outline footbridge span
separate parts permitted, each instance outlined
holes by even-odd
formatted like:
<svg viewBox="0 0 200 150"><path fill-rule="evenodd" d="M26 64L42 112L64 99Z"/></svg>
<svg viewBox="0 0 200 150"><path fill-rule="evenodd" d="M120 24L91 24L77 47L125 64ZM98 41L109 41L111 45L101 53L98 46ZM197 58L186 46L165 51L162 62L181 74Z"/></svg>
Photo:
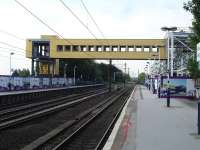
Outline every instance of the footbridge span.
<svg viewBox="0 0 200 150"><path fill-rule="evenodd" d="M59 70L59 59L100 59L104 60L106 59L123 60L121 59L128 60L142 60L155 59L159 59L163 60L167 58L167 53L165 43L166 43L165 39L62 39L56 36L50 35L42 35L40 39L27 39L26 44L26 57L31 58L32 60L32 71L34 68L34 66L39 66L41 74L53 73L54 74L58 74ZM154 58L151 56L156 56Z"/></svg>

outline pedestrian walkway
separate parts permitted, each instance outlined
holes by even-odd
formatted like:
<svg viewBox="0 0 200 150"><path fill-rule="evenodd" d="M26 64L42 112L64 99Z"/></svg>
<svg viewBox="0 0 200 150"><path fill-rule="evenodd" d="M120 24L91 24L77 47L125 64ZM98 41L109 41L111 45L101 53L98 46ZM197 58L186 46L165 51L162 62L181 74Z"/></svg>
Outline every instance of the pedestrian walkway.
<svg viewBox="0 0 200 150"><path fill-rule="evenodd" d="M153 95L146 87L138 85L131 97L127 106L124 111L125 113L122 112L121 121L119 119L104 149L121 150L200 150L200 136L197 135L197 102L190 101L181 99L171 99L171 108L166 107L166 99L158 99L157 95Z"/></svg>

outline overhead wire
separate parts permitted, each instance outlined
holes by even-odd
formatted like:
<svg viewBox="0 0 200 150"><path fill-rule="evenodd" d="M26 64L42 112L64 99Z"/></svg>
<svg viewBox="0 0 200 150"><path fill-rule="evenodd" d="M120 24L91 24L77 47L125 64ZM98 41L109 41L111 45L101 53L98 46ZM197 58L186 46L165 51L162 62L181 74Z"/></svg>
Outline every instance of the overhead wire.
<svg viewBox="0 0 200 150"><path fill-rule="evenodd" d="M17 3L28 12L39 21L49 29L55 33L57 34L55 35L57 35L72 45L74 44L70 41L66 39L59 33L55 30L43 20L40 18L29 9L26 7L21 3L17 0L14 1Z"/></svg>
<svg viewBox="0 0 200 150"><path fill-rule="evenodd" d="M91 14L89 10L83 0L80 0L85 10L91 19L94 24L101 35L106 41L107 38L106 37L102 31L97 23L94 18ZM108 45L112 45L108 42L107 41ZM111 50L110 49L110 51L111 51Z"/></svg>
<svg viewBox="0 0 200 150"><path fill-rule="evenodd" d="M3 47L0 46L0 49L9 50L11 53L13 51L17 53L24 54L25 56L25 52L21 51L18 51L16 50Z"/></svg>
<svg viewBox="0 0 200 150"><path fill-rule="evenodd" d="M59 33L44 21L39 17L35 14L29 9L26 7L21 3L17 0L14 1L17 3L28 12L34 17L38 20L49 29L54 32L54 33L60 37L64 40L68 42L69 44L74 45L70 40L66 39ZM91 57L94 57L88 53L84 53L87 55Z"/></svg>
<svg viewBox="0 0 200 150"><path fill-rule="evenodd" d="M0 29L0 32L4 34L8 35L15 38L16 39L23 41L24 41L26 40L22 38L13 34L6 31Z"/></svg>
<svg viewBox="0 0 200 150"><path fill-rule="evenodd" d="M14 48L19 49L25 51L25 49L19 47L5 42L1 41L0 42L0 43L8 46Z"/></svg>
<svg viewBox="0 0 200 150"><path fill-rule="evenodd" d="M2 56L2 58L6 58L4 57L9 58L11 57L8 55L2 55L0 52L0 56ZM17 60L19 60L24 61L24 59L23 59L16 57L14 58ZM26 61L31 61L27 59L29 58L25 59L25 60ZM14 56L13 54L12 57Z"/></svg>
<svg viewBox="0 0 200 150"><path fill-rule="evenodd" d="M104 34L97 23L94 18L91 14L83 0L80 0L84 8L91 19L95 25L99 32L101 34L104 39L106 39L105 35Z"/></svg>
<svg viewBox="0 0 200 150"><path fill-rule="evenodd" d="M76 15L74 11L62 0L59 0L66 9L79 21L88 31L96 40L97 38L95 35L90 29L78 16L79 15Z"/></svg>

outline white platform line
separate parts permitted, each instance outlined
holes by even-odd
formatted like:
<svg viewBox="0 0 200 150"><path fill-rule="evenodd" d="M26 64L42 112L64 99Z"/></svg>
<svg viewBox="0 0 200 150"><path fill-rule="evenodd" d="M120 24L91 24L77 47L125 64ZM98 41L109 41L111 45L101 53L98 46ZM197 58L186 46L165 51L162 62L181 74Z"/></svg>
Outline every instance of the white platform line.
<svg viewBox="0 0 200 150"><path fill-rule="evenodd" d="M114 141L119 129L122 122L126 113L127 108L129 103L133 98L133 94L134 94L137 87L136 85L135 87L126 103L122 111L120 116L117 121L112 131L112 132L109 137L105 145L104 146L103 150L109 150L111 149L114 142Z"/></svg>

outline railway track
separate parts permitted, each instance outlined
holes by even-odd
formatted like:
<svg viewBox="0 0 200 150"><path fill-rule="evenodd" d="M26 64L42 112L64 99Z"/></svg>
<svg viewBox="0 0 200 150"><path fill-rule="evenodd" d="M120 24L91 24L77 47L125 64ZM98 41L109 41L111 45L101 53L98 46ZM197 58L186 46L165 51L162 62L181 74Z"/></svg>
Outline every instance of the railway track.
<svg viewBox="0 0 200 150"><path fill-rule="evenodd" d="M14 150L23 149L39 149L53 149L62 142L64 138L68 137L73 134L72 138L81 131L89 125L92 120L97 120L94 118L100 118L97 116L101 116L101 110L103 113L103 107L106 111L106 107L110 108L114 103L114 98L117 103L117 96L120 100L120 94L123 98L126 90L119 90L121 91L116 90L111 92L112 93L104 92L100 93L87 96L62 104L58 106L48 108L48 112L45 112L45 110L38 111L24 116L21 116L22 120L16 120L20 118L13 119L18 121L20 121L16 123L12 123L13 120L5 122L8 122L12 124L4 127L0 131L0 149L10 149ZM78 129L78 132L74 134L72 133ZM84 125L84 127L80 126Z"/></svg>
<svg viewBox="0 0 200 150"><path fill-rule="evenodd" d="M63 149L81 150L84 149L100 149L104 140L107 136L107 135L114 124L127 99L128 95L129 96L131 89L126 89L119 91L113 95L109 97L100 103L78 115L72 120L70 120L59 126L55 129L43 136L39 138L30 144L24 147L23 150L38 149L52 150Z"/></svg>
<svg viewBox="0 0 200 150"><path fill-rule="evenodd" d="M12 124L12 122L9 122L13 125L3 128L0 131L0 149L7 149L18 150L22 148L29 143L30 143L36 139L50 132L54 129L56 128L67 121L72 120L77 117L77 114L81 114L85 111L101 102L102 100L106 99L111 96L116 94L117 91L114 91L110 93L106 92L104 94L100 94L95 96L85 98L81 103L72 104L62 109L58 108L58 111L54 111L46 114L45 113L41 116L37 116L37 117L33 119L28 120L30 119L23 121L23 120L17 124Z"/></svg>
<svg viewBox="0 0 200 150"><path fill-rule="evenodd" d="M18 107L1 111L0 112L0 130L4 129L23 122L40 117L44 115L58 111L70 106L75 105L84 101L88 99L89 98L103 94L107 92L107 90L103 89L99 90L95 90L89 91L83 94L75 94L57 98L47 101L31 104Z"/></svg>
<svg viewBox="0 0 200 150"><path fill-rule="evenodd" d="M40 102L45 101L49 101L47 100L52 99L61 98L67 96L80 94L83 93L90 91L95 90L105 89L105 87L101 86L103 87L95 87L91 90L92 89L81 89L77 91L76 90L72 91L60 92L59 91L55 93L54 92L52 96L52 93L47 94L42 97L36 98L33 97L32 99L28 101L24 100L21 101L23 102L18 102L17 104L7 105L0 105L0 111L6 110L11 108L11 109L15 107L18 107L31 104ZM17 95L15 95L15 98L18 98L18 101L20 101L19 96ZM37 94L39 93L34 93ZM28 98L28 95L27 96Z"/></svg>

